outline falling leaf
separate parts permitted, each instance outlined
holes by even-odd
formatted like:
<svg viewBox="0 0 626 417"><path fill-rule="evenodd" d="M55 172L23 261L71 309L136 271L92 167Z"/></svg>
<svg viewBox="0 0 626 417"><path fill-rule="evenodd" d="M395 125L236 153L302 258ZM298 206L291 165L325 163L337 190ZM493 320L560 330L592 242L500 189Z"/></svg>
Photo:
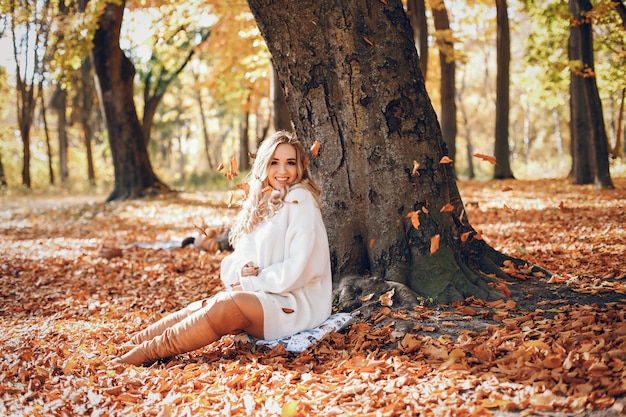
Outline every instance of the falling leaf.
<svg viewBox="0 0 626 417"><path fill-rule="evenodd" d="M440 240L440 235L438 234L433 236L432 236L430 240L430 253L431 255L437 252L439 248Z"/></svg>
<svg viewBox="0 0 626 417"><path fill-rule="evenodd" d="M315 140L312 145L311 144L310 150L313 155L314 156L318 156L321 145L319 141L317 140Z"/></svg>
<svg viewBox="0 0 626 417"><path fill-rule="evenodd" d="M371 249L372 249L374 245L375 241L376 240L372 238L371 240L370 238L369 247Z"/></svg>
<svg viewBox="0 0 626 417"><path fill-rule="evenodd" d="M471 236L472 231L467 231L469 232L465 232L460 235L460 239L462 243L466 243L469 238L470 234Z"/></svg>
<svg viewBox="0 0 626 417"><path fill-rule="evenodd" d="M216 171L219 172L223 170L224 168L224 163L220 163L217 168Z"/></svg>
<svg viewBox="0 0 626 417"><path fill-rule="evenodd" d="M410 219L412 224L415 229L418 229L420 225L419 216L419 211L411 211L413 212L409 212L406 217Z"/></svg>
<svg viewBox="0 0 626 417"><path fill-rule="evenodd" d="M367 37L363 37L364 41L369 45L372 46L374 45L372 41L370 41Z"/></svg>
<svg viewBox="0 0 626 417"><path fill-rule="evenodd" d="M448 164L453 162L454 161L447 156L443 156L439 162L441 164Z"/></svg>
<svg viewBox="0 0 626 417"><path fill-rule="evenodd" d="M241 183L235 185L235 188L243 191L244 193L244 199L247 199L248 195L249 197L250 185L247 183Z"/></svg>
<svg viewBox="0 0 626 417"><path fill-rule="evenodd" d="M413 162L412 175L418 174L419 176L419 169L420 165L415 159Z"/></svg>
<svg viewBox="0 0 626 417"><path fill-rule="evenodd" d="M452 212L454 211L454 207L451 203L447 203L447 204L443 206L440 210L441 213L448 212Z"/></svg>
<svg viewBox="0 0 626 417"><path fill-rule="evenodd" d="M479 153L477 153L473 155L473 156L488 162L495 166L496 163L496 158L493 156L483 154Z"/></svg>
<svg viewBox="0 0 626 417"><path fill-rule="evenodd" d="M236 177L238 174L237 169L238 171L238 163L236 158L235 157L231 157L230 161L230 165L229 172L231 176L232 177Z"/></svg>

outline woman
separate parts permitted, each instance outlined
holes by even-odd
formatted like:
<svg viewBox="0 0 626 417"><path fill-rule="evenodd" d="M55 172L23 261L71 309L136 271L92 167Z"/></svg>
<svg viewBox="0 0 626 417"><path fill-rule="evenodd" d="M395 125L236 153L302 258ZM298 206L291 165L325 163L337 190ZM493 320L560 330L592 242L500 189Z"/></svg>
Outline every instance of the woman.
<svg viewBox="0 0 626 417"><path fill-rule="evenodd" d="M310 175L304 148L290 132L280 131L263 141L249 176L249 193L228 237L236 250L222 260L221 277L226 289L208 299L194 302L187 307L164 318L135 335L130 341L134 348L119 358L119 362L137 365L149 364L157 360L200 348L218 339L223 335L245 332L258 339L276 339L315 327L328 318L331 312L332 283L327 235L320 211L320 190Z"/></svg>

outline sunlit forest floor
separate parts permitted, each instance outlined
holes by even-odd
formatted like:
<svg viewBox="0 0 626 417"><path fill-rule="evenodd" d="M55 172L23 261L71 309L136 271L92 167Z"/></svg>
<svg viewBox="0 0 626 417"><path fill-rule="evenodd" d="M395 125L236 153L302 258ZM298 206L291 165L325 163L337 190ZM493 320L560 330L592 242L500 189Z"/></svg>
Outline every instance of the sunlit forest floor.
<svg viewBox="0 0 626 417"><path fill-rule="evenodd" d="M549 280L530 275L528 270L507 268L516 280L504 283L512 298L494 303L471 298L450 306L420 305L410 312L381 307L373 317L358 317L340 333L335 332L301 355L257 346L244 337L226 337L202 349L147 368L112 366L118 346L133 333L165 314L220 290L219 263L225 253L210 254L194 248L162 249L157 245L197 234L199 226L219 227L230 223L235 213L227 193L183 193L147 200L102 204L106 196L0 196L0 415L59 416L77 415L112 416L280 415L441 416L617 416L625 414L626 372L626 178L617 178L615 190L598 191L589 186L573 186L566 180L459 182L470 221L488 243L504 253L528 260L554 273ZM408 333L396 331L394 321L409 321L414 324Z"/></svg>

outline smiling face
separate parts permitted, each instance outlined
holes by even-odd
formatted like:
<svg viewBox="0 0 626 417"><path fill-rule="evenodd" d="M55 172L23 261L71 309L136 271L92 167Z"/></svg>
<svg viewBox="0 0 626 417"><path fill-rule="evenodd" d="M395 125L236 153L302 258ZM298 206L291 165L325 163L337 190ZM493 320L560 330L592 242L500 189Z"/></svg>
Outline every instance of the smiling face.
<svg viewBox="0 0 626 417"><path fill-rule="evenodd" d="M296 149L290 144L283 143L277 146L271 159L267 171L269 185L273 188L277 190L292 184L296 181L298 176L297 171L297 166Z"/></svg>

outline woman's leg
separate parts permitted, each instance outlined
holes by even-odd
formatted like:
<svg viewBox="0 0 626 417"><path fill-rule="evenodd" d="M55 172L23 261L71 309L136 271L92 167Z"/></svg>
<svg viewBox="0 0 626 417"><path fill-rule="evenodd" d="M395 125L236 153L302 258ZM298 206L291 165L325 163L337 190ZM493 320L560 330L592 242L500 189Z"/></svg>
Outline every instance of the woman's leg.
<svg viewBox="0 0 626 417"><path fill-rule="evenodd" d="M163 333L168 328L180 322L202 308L205 304L207 300L202 300L191 303L186 307L164 317L136 334L130 339L130 343L135 345L151 339Z"/></svg>
<svg viewBox="0 0 626 417"><path fill-rule="evenodd" d="M263 337L263 311L259 300L254 294L235 292L222 292L206 301L206 305L174 325L165 329L162 333L149 340L144 341L119 358L119 362L137 365L145 365L160 359L195 350L209 344L224 335L238 333L245 331L256 337Z"/></svg>

